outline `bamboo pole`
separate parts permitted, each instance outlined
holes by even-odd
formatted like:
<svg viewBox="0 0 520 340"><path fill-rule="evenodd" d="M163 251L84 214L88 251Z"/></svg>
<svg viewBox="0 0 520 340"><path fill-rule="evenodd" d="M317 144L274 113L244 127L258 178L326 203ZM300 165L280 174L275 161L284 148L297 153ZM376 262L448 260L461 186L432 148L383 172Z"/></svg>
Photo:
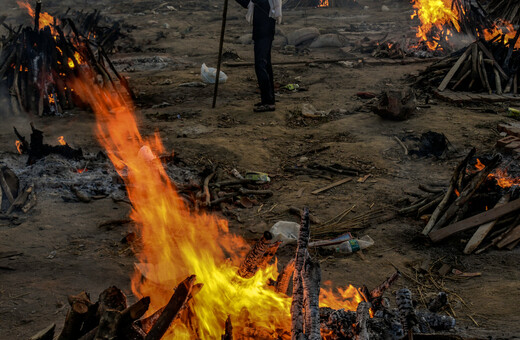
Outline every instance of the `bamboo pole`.
<svg viewBox="0 0 520 340"><path fill-rule="evenodd" d="M224 0L224 5L222 23L220 39L218 59L217 65L217 69L215 82L214 93L213 99L212 108L216 108L216 102L217 98L219 81L220 73L222 58L223 44L224 42L225 30L227 18L228 0Z"/></svg>

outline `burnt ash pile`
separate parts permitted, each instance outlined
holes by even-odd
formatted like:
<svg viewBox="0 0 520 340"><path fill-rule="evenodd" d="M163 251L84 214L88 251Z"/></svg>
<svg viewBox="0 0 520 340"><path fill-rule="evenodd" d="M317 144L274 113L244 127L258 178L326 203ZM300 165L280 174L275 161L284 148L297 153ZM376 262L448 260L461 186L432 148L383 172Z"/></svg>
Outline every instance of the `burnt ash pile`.
<svg viewBox="0 0 520 340"><path fill-rule="evenodd" d="M15 113L28 112L40 115L57 115L68 109L86 106L74 92L73 82L77 78L88 79L93 82L98 82L109 88L123 87L132 95L127 80L118 73L108 57L107 50L113 48L113 44L119 35L119 29L117 25L105 30L98 26L99 18L98 12L82 17L79 29L71 18L67 17L57 19L41 11L41 1L37 1L35 11L28 5L28 12L34 16L34 25L30 26L14 28L4 25L8 32L1 40L2 46L0 53L0 81L1 87L8 90L11 97L11 110Z"/></svg>

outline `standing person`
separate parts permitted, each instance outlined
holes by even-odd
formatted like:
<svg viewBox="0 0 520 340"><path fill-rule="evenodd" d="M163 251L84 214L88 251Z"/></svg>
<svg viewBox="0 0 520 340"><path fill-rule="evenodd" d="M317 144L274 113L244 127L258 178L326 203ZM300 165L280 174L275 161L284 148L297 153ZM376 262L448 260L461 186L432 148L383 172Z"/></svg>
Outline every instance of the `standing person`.
<svg viewBox="0 0 520 340"><path fill-rule="evenodd" d="M275 110L275 102L274 83L271 59L271 55L272 43L274 39L276 21L281 22L282 13L281 0L236 0L242 7L249 9L246 18L253 26L253 33L255 64L255 70L261 94L261 102L254 105L254 112L266 112Z"/></svg>

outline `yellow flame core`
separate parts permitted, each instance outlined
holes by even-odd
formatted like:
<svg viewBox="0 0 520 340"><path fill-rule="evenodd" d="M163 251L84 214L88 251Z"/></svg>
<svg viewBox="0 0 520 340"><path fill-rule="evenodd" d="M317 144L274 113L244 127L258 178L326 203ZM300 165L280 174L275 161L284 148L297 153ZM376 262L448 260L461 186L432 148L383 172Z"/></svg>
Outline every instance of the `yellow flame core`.
<svg viewBox="0 0 520 340"><path fill-rule="evenodd" d="M414 9L414 13L410 18L418 17L421 23L417 28L416 36L425 42L430 49L435 50L439 45L437 41L444 39L448 40L448 37L453 34L443 26L450 24L455 28L457 32L460 32L459 14L455 7L452 8L452 0L412 0L412 4ZM440 32L444 32L444 37L441 37Z"/></svg>
<svg viewBox="0 0 520 340"><path fill-rule="evenodd" d="M64 146L65 145L67 144L66 141L65 141L63 136L60 136L58 139L59 144Z"/></svg>
<svg viewBox="0 0 520 340"><path fill-rule="evenodd" d="M54 36L58 35L57 31L53 28L53 26L56 19L56 24L59 24L59 20L55 18L48 13L46 12L41 12L39 18L39 28L41 29L47 26L51 28L52 35ZM34 18L35 16L35 11L30 4L26 1L17 0L17 4L18 4L20 8L25 8L30 16Z"/></svg>

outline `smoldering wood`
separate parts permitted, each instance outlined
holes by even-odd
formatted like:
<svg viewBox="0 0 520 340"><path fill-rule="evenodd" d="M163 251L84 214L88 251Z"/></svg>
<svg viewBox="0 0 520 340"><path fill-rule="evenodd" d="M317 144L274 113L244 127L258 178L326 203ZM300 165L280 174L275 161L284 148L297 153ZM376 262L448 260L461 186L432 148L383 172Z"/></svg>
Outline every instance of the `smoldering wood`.
<svg viewBox="0 0 520 340"><path fill-rule="evenodd" d="M369 340L369 335L367 325L367 320L370 319L370 304L367 302L360 302L357 307L356 316L356 323L355 325L356 333L355 340Z"/></svg>
<svg viewBox="0 0 520 340"><path fill-rule="evenodd" d="M449 202L453 194L455 189L462 170L465 169L469 161L473 156L476 152L476 148L472 148L466 157L458 164L453 173L451 178L449 187L440 203L439 204L428 221L427 225L425 227L422 232L423 235L428 235L432 230L437 222L437 220L441 215Z"/></svg>
<svg viewBox="0 0 520 340"><path fill-rule="evenodd" d="M21 208L26 202L29 197L29 196L34 190L34 186L31 185L21 192L11 205L6 212L7 216L8 215L17 209Z"/></svg>
<svg viewBox="0 0 520 340"><path fill-rule="evenodd" d="M3 191L11 204L13 204L15 200L7 183L3 173L3 169L0 169L0 185L3 190Z"/></svg>
<svg viewBox="0 0 520 340"><path fill-rule="evenodd" d="M293 257L286 265L279 274L276 283L276 291L281 293L286 294L292 277L295 269L295 260Z"/></svg>
<svg viewBox="0 0 520 340"><path fill-rule="evenodd" d="M160 340L169 327L171 323L184 305L188 302L188 297L195 281L195 275L191 275L178 285L168 304L165 306L164 310L159 317L156 322L147 334L145 340Z"/></svg>
<svg viewBox="0 0 520 340"><path fill-rule="evenodd" d="M310 235L310 228L309 209L304 207L304 213L302 216L300 229L295 259L295 268L293 276L293 297L291 305L291 336L292 340L300 340L304 335L303 302L304 302L303 291L302 273L307 256L308 250L307 248Z"/></svg>
<svg viewBox="0 0 520 340"><path fill-rule="evenodd" d="M100 319L96 334L94 338L96 340L111 340L117 337L118 332L118 328L121 317L121 312L117 310L110 309L106 309Z"/></svg>
<svg viewBox="0 0 520 340"><path fill-rule="evenodd" d="M304 301L304 333L307 339L312 340L321 340L320 326L319 299L321 277L321 271L319 261L313 261L307 251L307 258L306 258L302 274L303 297Z"/></svg>
<svg viewBox="0 0 520 340"><path fill-rule="evenodd" d="M436 313L442 310L448 303L448 297L446 293L444 292L439 292L433 299L429 301L428 306L427 306L429 311L433 313Z"/></svg>
<svg viewBox="0 0 520 340"><path fill-rule="evenodd" d="M269 231L266 231L262 237L251 249L243 261L240 265L237 274L241 277L247 279L253 277L257 270L258 270L258 266L261 261L263 256L267 250L273 237Z"/></svg>
<svg viewBox="0 0 520 340"><path fill-rule="evenodd" d="M268 249L266 251L262 257L258 264L258 268L265 268L268 266L272 259L275 255L278 249L282 243L282 241L278 241L269 245Z"/></svg>
<svg viewBox="0 0 520 340"><path fill-rule="evenodd" d="M406 288L402 288L396 292L396 301L399 313L399 319L404 329L409 335L413 328L418 322L417 317L415 313L415 309L413 305L412 294L410 290Z"/></svg>
<svg viewBox="0 0 520 340"><path fill-rule="evenodd" d="M370 291L370 298L372 299L381 297L384 293L385 291L389 289L392 284L400 278L401 274L399 271L397 271L394 273L383 282L377 287Z"/></svg>

